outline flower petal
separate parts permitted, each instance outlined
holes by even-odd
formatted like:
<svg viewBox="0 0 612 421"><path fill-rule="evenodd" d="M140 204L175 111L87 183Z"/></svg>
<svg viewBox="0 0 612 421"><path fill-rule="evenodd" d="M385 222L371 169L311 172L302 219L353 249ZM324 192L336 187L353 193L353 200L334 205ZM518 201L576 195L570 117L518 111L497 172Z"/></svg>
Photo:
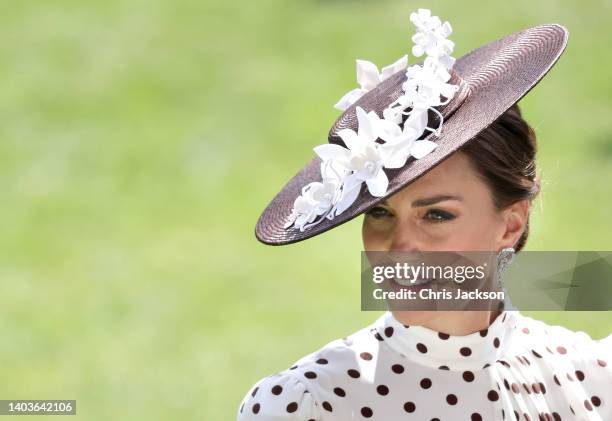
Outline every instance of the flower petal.
<svg viewBox="0 0 612 421"><path fill-rule="evenodd" d="M313 148L314 152L324 161L331 159L335 160L339 160L346 159L350 153L348 149L336 144L329 143L319 145Z"/></svg>
<svg viewBox="0 0 612 421"><path fill-rule="evenodd" d="M397 72L406 68L408 63L408 59L407 55L400 58L393 63L389 65L384 67L381 72L381 80L385 80Z"/></svg>
<svg viewBox="0 0 612 421"><path fill-rule="evenodd" d="M377 128L375 125L376 120L377 122L378 117L374 112L373 115L367 113L360 107L356 107L356 112L358 120L358 136L363 139L372 142L378 137L377 132Z"/></svg>
<svg viewBox="0 0 612 421"><path fill-rule="evenodd" d="M343 187L343 192L341 198L336 206L335 215L339 215L347 209L352 205L359 195L361 188L361 182L353 184L351 188L347 188L346 183Z"/></svg>
<svg viewBox="0 0 612 421"><path fill-rule="evenodd" d="M399 125L390 120L384 119L378 120L378 127L379 125L378 131L380 138L387 142L392 142L396 138L401 135L402 131Z"/></svg>
<svg viewBox="0 0 612 421"><path fill-rule="evenodd" d="M405 145L407 144L392 145L386 144L381 146L380 151L383 158L383 166L390 169L401 168L406 164L407 159L409 155L411 144Z"/></svg>
<svg viewBox="0 0 612 421"><path fill-rule="evenodd" d="M357 134L351 129L341 129L337 134L343 141L347 148L354 150L358 149L360 145L359 146L360 141Z"/></svg>
<svg viewBox="0 0 612 421"><path fill-rule="evenodd" d="M344 95L334 106L337 109L344 111L351 105L357 101L366 91L360 88L355 88Z"/></svg>
<svg viewBox="0 0 612 421"><path fill-rule="evenodd" d="M428 110L421 108L413 108L413 109L404 124L404 133L408 132L407 128L413 129L420 136L423 132L427 126L428 120Z"/></svg>
<svg viewBox="0 0 612 421"><path fill-rule="evenodd" d="M438 145L434 142L426 140L415 141L410 150L410 154L417 159L419 159L425 156L434 150Z"/></svg>
<svg viewBox="0 0 612 421"><path fill-rule="evenodd" d="M377 173L375 177L370 179L366 180L366 185L367 183L368 190L372 196L379 197L383 196L387 190L389 181L385 173L381 168Z"/></svg>
<svg viewBox="0 0 612 421"><path fill-rule="evenodd" d="M370 61L357 59L356 61L357 71L357 81L361 86L361 88L367 91L371 90L380 83L379 71L376 65Z"/></svg>

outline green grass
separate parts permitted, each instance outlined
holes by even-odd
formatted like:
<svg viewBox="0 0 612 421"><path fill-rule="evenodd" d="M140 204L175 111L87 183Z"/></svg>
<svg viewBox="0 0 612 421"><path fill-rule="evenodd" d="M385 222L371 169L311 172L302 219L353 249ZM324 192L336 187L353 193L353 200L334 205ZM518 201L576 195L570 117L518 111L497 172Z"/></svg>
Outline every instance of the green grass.
<svg viewBox="0 0 612 421"><path fill-rule="evenodd" d="M232 420L247 389L260 377L285 368L301 356L372 321L379 313L359 312L359 276L360 228L358 220L304 243L275 249L258 243L252 234L257 217L277 191L312 155L312 146L323 142L338 112L332 105L354 85L354 59L363 58L384 66L410 50L412 29L407 18L411 10L424 5L453 23L456 57L485 42L531 25L556 21L570 28L569 48L551 73L521 104L527 119L535 126L540 141L539 164L546 185L534 209L528 250L610 249L611 244L609 179L612 169L611 79L610 2L459 2L267 0L249 2L141 0L25 1L0 4L0 189L2 193L0 249L0 359L0 399L77 399L78 420ZM541 313L538 317L601 337L612 331L611 313Z"/></svg>

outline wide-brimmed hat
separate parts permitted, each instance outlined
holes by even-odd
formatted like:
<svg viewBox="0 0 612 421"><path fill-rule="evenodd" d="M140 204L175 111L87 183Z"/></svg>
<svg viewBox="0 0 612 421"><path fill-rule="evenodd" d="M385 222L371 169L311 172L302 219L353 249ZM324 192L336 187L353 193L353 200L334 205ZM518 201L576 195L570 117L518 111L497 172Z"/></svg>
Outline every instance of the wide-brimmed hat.
<svg viewBox="0 0 612 421"><path fill-rule="evenodd" d="M255 233L258 240L268 245L281 245L293 243L315 236L356 217L409 184L439 164L475 137L530 91L554 65L566 47L569 32L560 24L545 24L520 31L484 45L455 60L449 54L454 44L445 38L451 31L448 22L442 23L426 10L420 10L410 18L417 27L413 55L427 54L424 64L405 69L405 59L401 59L378 74L374 64L358 60L358 78L362 87L350 92L336 105L345 110L333 124L328 136L328 144L314 149L317 155L290 179L264 210L256 224ZM375 143L361 150L358 159L354 155L355 144L375 138ZM423 105L423 98L433 98L432 89L441 101ZM363 166L368 154L373 154L372 163ZM376 171L384 171L368 179ZM376 167L378 157L381 163Z"/></svg>

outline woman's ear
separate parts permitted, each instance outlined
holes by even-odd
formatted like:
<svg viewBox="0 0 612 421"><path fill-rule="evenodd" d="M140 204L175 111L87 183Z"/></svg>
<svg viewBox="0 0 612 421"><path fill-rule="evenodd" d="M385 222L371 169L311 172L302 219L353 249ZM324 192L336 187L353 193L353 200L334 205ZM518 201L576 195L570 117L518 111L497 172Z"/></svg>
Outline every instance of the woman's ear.
<svg viewBox="0 0 612 421"><path fill-rule="evenodd" d="M529 200L524 199L510 206L503 211L503 217L505 224L505 229L500 241L500 248L514 247L519 240L526 226L529 215Z"/></svg>

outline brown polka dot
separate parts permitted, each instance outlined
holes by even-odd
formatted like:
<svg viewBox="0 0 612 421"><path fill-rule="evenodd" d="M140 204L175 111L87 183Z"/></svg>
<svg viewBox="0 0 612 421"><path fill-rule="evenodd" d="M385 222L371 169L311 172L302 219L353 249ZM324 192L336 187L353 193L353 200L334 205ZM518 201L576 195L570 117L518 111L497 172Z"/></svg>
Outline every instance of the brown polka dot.
<svg viewBox="0 0 612 421"><path fill-rule="evenodd" d="M428 378L423 378L420 382L420 384L421 388L425 389L429 389L431 387L432 383L432 381Z"/></svg>
<svg viewBox="0 0 612 421"><path fill-rule="evenodd" d="M553 378L556 384L560 386L561 386L560 382L557 377L556 375L557 374L553 375Z"/></svg>
<svg viewBox="0 0 612 421"><path fill-rule="evenodd" d="M541 389L540 390L540 385L537 383L533 383L532 385L532 389L534 393L540 393Z"/></svg>
<svg viewBox="0 0 612 421"><path fill-rule="evenodd" d="M446 400L449 405L456 405L458 400L456 395L452 394L448 394L446 397Z"/></svg>
<svg viewBox="0 0 612 421"><path fill-rule="evenodd" d="M373 359L373 355L371 353L367 352L362 352L361 354L360 352L360 357L364 360L369 361Z"/></svg>
<svg viewBox="0 0 612 421"><path fill-rule="evenodd" d="M361 409L361 413L363 417L368 418L372 417L373 413L372 409L368 407L364 407L362 408Z"/></svg>
<svg viewBox="0 0 612 421"><path fill-rule="evenodd" d="M438 367L439 369L444 370L449 370L449 367L445 365L442 365Z"/></svg>
<svg viewBox="0 0 612 421"><path fill-rule="evenodd" d="M374 335L375 337L378 341L382 341L384 340L382 336L381 337L380 333L376 332Z"/></svg>
<svg viewBox="0 0 612 421"><path fill-rule="evenodd" d="M288 413L292 413L296 411L298 409L298 405L297 402L291 402L286 406L286 410Z"/></svg>
<svg viewBox="0 0 612 421"><path fill-rule="evenodd" d="M557 352L560 354L566 354L567 351L565 347L561 346L558 346L557 348Z"/></svg>
<svg viewBox="0 0 612 421"><path fill-rule="evenodd" d="M360 372L354 369L350 369L346 371L348 372L347 373L350 377L355 378L359 378L360 376Z"/></svg>
<svg viewBox="0 0 612 421"><path fill-rule="evenodd" d="M498 393L494 390L490 390L487 395L488 399L491 401L496 401L500 398L499 397Z"/></svg>
<svg viewBox="0 0 612 421"><path fill-rule="evenodd" d="M393 364L391 368L394 373L399 374L403 373L404 371L404 367L400 364Z"/></svg>
<svg viewBox="0 0 612 421"><path fill-rule="evenodd" d="M304 373L304 376L309 379L313 379L317 377L317 374L314 372L312 371L308 371Z"/></svg>
<svg viewBox="0 0 612 421"><path fill-rule="evenodd" d="M393 327L389 326L384 329L384 333L387 337L391 337L392 336L394 331Z"/></svg>
<svg viewBox="0 0 612 421"><path fill-rule="evenodd" d="M585 408L589 411L592 411L593 409L591 402L589 400L585 400L584 403Z"/></svg>
<svg viewBox="0 0 612 421"><path fill-rule="evenodd" d="M450 335L445 333L439 332L438 333L438 337L443 340L445 340L449 339Z"/></svg>
<svg viewBox="0 0 612 421"><path fill-rule="evenodd" d="M570 373L567 373L566 376L569 381L573 381L574 380Z"/></svg>
<svg viewBox="0 0 612 421"><path fill-rule="evenodd" d="M501 360L496 360L496 362L501 364L505 366L506 367L510 368L511 367L509 363L507 361Z"/></svg>
<svg viewBox="0 0 612 421"><path fill-rule="evenodd" d="M252 408L252 412L255 414L257 414L260 410L260 405L259 403L255 403Z"/></svg>
<svg viewBox="0 0 612 421"><path fill-rule="evenodd" d="M552 415L554 419L554 421L561 421L561 417L557 412L553 412Z"/></svg>
<svg viewBox="0 0 612 421"><path fill-rule="evenodd" d="M522 330L523 333L528 334L530 333L529 329L526 327L525 326Z"/></svg>
<svg viewBox="0 0 612 421"><path fill-rule="evenodd" d="M539 353L534 350L531 350L532 354L538 358L542 358L542 357Z"/></svg>
<svg viewBox="0 0 612 421"><path fill-rule="evenodd" d="M346 396L346 392L342 388L338 387L335 387L333 390L336 395L340 397L344 397Z"/></svg>
<svg viewBox="0 0 612 421"><path fill-rule="evenodd" d="M515 419L518 421L519 419L519 415L517 411L516 410L514 411Z"/></svg>
<svg viewBox="0 0 612 421"><path fill-rule="evenodd" d="M470 371L464 371L462 374L463 379L467 382L472 382L474 379L474 373Z"/></svg>
<svg viewBox="0 0 612 421"><path fill-rule="evenodd" d="M378 393L383 396L387 395L389 392L389 388L385 385L379 385L376 390L377 390Z"/></svg>
<svg viewBox="0 0 612 421"><path fill-rule="evenodd" d="M498 348L500 345L500 341L498 337L495 337L493 341L493 344L495 348Z"/></svg>
<svg viewBox="0 0 612 421"><path fill-rule="evenodd" d="M406 402L404 405L404 410L409 413L410 413L414 412L416 408L414 403L412 402Z"/></svg>
<svg viewBox="0 0 612 421"><path fill-rule="evenodd" d="M483 418L482 417L479 413L472 413L471 416L471 421L482 421Z"/></svg>
<svg viewBox="0 0 612 421"><path fill-rule="evenodd" d="M605 367L607 365L606 361L605 361L601 359L597 359L598 366L599 364L601 367Z"/></svg>
<svg viewBox="0 0 612 421"><path fill-rule="evenodd" d="M486 328L484 329L479 331L480 336L482 337L486 337L488 333L488 328Z"/></svg>
<svg viewBox="0 0 612 421"><path fill-rule="evenodd" d="M421 353L427 353L427 346L422 343L418 343L416 346L417 350Z"/></svg>
<svg viewBox="0 0 612 421"><path fill-rule="evenodd" d="M539 382L540 389L543 394L547 393L546 392L546 388L544 384L545 383Z"/></svg>
<svg viewBox="0 0 612 421"><path fill-rule="evenodd" d="M292 365L294 366L290 367L290 370L294 370L299 366L297 365Z"/></svg>
<svg viewBox="0 0 612 421"><path fill-rule="evenodd" d="M526 413L523 414L526 421L531 421L531 420L530 416Z"/></svg>
<svg viewBox="0 0 612 421"><path fill-rule="evenodd" d="M520 392L519 386L516 382L512 383L511 388L514 393L517 394Z"/></svg>
<svg viewBox="0 0 612 421"><path fill-rule="evenodd" d="M462 347L460 350L460 354L467 357L467 356L471 355L472 352L470 348L468 347Z"/></svg>
<svg viewBox="0 0 612 421"><path fill-rule="evenodd" d="M526 384L528 383L523 382L522 384L525 391L529 394L531 394L531 391L529 385Z"/></svg>
<svg viewBox="0 0 612 421"><path fill-rule="evenodd" d="M508 379L504 379L503 381L504 385L507 390L510 390L510 386L508 381L506 380Z"/></svg>
<svg viewBox="0 0 612 421"><path fill-rule="evenodd" d="M592 404L598 407L601 405L601 399L597 396L592 396L591 399Z"/></svg>
<svg viewBox="0 0 612 421"><path fill-rule="evenodd" d="M322 404L323 408L327 411L330 412L332 412L333 409L331 404L328 401L324 401Z"/></svg>
<svg viewBox="0 0 612 421"><path fill-rule="evenodd" d="M254 397L259 389L259 386L257 387L252 391L251 396Z"/></svg>
<svg viewBox="0 0 612 421"><path fill-rule="evenodd" d="M325 365L328 364L328 360L324 358L319 358L321 359L316 360L316 363L321 365Z"/></svg>
<svg viewBox="0 0 612 421"><path fill-rule="evenodd" d="M281 394L282 390L283 390L282 386L279 385L275 385L271 390L272 394L277 395Z"/></svg>
<svg viewBox="0 0 612 421"><path fill-rule="evenodd" d="M579 381L583 381L585 377L584 373L580 370L576 370L575 373L576 377Z"/></svg>

